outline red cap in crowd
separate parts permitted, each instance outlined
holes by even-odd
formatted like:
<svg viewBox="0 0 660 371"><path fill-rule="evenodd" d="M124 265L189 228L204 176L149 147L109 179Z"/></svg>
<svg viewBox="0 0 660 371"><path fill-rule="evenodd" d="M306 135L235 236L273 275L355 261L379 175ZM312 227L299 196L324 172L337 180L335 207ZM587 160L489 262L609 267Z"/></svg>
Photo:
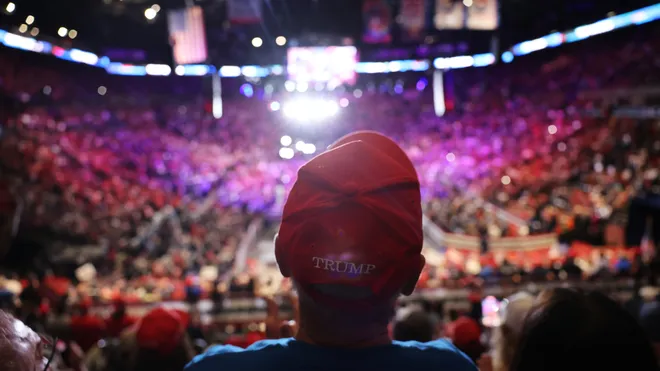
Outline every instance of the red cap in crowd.
<svg viewBox="0 0 660 371"><path fill-rule="evenodd" d="M309 294L329 305L343 305L349 298L351 304L374 304L376 298L387 298L399 292L414 270L420 271L425 261L421 253L423 238L421 200L418 177L412 163L401 148L389 138L374 132L357 132L343 138L299 169L297 178L284 207L282 221L276 243L276 253L283 275L292 277ZM337 286L352 287L350 298L345 295L331 292Z"/></svg>
<svg viewBox="0 0 660 371"><path fill-rule="evenodd" d="M162 307L159 307L152 310L139 321L136 337L138 345L143 348L156 350L164 354L168 353L174 350L180 342L185 330L184 325L177 311L167 309Z"/></svg>
<svg viewBox="0 0 660 371"><path fill-rule="evenodd" d="M447 326L447 334L454 344L460 348L462 347L466 347L473 343L477 343L480 341L481 331L479 324L473 319L463 315Z"/></svg>

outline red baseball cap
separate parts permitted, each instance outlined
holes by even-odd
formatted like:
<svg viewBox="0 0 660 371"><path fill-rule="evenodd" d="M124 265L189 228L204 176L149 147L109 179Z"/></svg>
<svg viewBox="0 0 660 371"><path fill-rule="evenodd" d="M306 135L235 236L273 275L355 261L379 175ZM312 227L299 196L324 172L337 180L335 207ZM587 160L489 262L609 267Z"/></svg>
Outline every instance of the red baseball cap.
<svg viewBox="0 0 660 371"><path fill-rule="evenodd" d="M137 342L140 347L144 348L157 350L161 353L166 354L174 350L181 341L185 331L183 322L178 312L174 310L170 310L163 307L157 307L142 318L138 324L136 336Z"/></svg>
<svg viewBox="0 0 660 371"><path fill-rule="evenodd" d="M298 285L307 293L328 305L359 304L371 305L396 294L410 278L411 271L420 270L425 261L421 253L423 241L421 199L419 182L415 169L403 150L389 138L374 132L355 132L341 139L299 169L298 176L285 204L280 228L276 243L276 255L285 275L293 277Z"/></svg>

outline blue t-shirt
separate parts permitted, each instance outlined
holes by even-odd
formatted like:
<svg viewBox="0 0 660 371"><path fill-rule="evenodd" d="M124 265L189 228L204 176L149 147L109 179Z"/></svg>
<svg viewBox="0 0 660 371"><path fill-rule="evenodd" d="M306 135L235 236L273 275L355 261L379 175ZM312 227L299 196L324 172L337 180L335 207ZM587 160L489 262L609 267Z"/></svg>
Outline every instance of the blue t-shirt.
<svg viewBox="0 0 660 371"><path fill-rule="evenodd" d="M446 340L438 340L426 343L412 341L406 342L393 341L393 344L360 349L341 349L320 347L289 338L260 341L245 349L234 346L224 345L211 347L206 353L196 357L186 366L185 371L267 371L275 370L288 371L352 371L365 371L369 370L386 371L390 370L395 371L431 370L444 371L477 371L477 367L467 356Z"/></svg>

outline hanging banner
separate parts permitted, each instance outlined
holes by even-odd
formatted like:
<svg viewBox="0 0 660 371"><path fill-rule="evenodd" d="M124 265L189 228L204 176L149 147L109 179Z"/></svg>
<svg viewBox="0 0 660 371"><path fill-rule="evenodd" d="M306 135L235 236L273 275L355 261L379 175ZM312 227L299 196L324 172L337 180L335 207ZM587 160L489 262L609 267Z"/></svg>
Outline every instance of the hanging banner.
<svg viewBox="0 0 660 371"><path fill-rule="evenodd" d="M464 26L464 12L465 6L460 1L448 0L436 0L436 10L434 18L434 22L436 29L442 30L443 29L462 29Z"/></svg>
<svg viewBox="0 0 660 371"><path fill-rule="evenodd" d="M387 43L391 42L391 36L390 32L392 15L391 14L391 10L386 0L364 0L363 11L363 16L365 27L363 38L363 42L373 44Z"/></svg>
<svg viewBox="0 0 660 371"><path fill-rule="evenodd" d="M402 33L402 39L406 41L416 41L422 39L425 23L425 0L401 0L400 17L400 22Z"/></svg>
<svg viewBox="0 0 660 371"><path fill-rule="evenodd" d="M179 65L198 63L204 62L207 58L207 46L205 32L203 12L202 7L197 6L189 8L170 11L168 14L168 22L170 38L175 63Z"/></svg>
<svg viewBox="0 0 660 371"><path fill-rule="evenodd" d="M251 24L260 23L262 19L262 7L261 0L227 0L227 8L229 21L233 24Z"/></svg>
<svg viewBox="0 0 660 371"><path fill-rule="evenodd" d="M473 0L473 5L467 8L467 28L475 30L494 30L498 28L499 24L498 4L497 0Z"/></svg>

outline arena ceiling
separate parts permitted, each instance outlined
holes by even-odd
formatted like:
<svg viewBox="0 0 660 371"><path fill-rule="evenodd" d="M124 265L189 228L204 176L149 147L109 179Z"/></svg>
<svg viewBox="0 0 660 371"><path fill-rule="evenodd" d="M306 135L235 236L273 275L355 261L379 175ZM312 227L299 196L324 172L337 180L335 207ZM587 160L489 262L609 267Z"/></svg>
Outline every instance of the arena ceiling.
<svg viewBox="0 0 660 371"><path fill-rule="evenodd" d="M58 28L76 29L77 33L75 40L63 40L80 48L102 53L109 48L145 50L149 61L171 62L165 10L185 7L185 0L0 0L0 11L11 1L15 4L15 11L10 14L1 13L0 28L15 29L25 22L29 15L35 17L31 27L38 27L40 38L58 39ZM285 48L277 46L274 40L281 35L290 40L318 36L350 37L359 42L362 27L361 0L264 0L263 23L251 26L231 27L227 21L225 0L188 0L204 7L211 62L216 64L251 63L282 58ZM431 42L467 41L471 44L498 36L500 47L507 47L517 42L546 34L554 30L564 30L589 22L604 18L609 12L620 13L656 3L650 0L501 0L501 28L494 33L441 32L429 31L433 38ZM157 3L162 10L152 22L145 19L144 10ZM265 41L263 47L257 49L251 46L251 38L259 36ZM485 52L487 42L479 46L475 52Z"/></svg>

